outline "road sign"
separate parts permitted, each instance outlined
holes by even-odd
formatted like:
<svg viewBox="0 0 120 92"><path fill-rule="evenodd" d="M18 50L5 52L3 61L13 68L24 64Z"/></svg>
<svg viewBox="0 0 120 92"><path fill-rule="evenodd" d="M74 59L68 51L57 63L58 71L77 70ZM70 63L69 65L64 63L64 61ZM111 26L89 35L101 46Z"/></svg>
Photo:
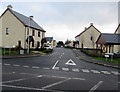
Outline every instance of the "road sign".
<svg viewBox="0 0 120 92"><path fill-rule="evenodd" d="M71 60L69 60L64 64L71 65L76 65L75 62L70 59Z"/></svg>
<svg viewBox="0 0 120 92"><path fill-rule="evenodd" d="M105 57L109 57L109 55L105 55Z"/></svg>

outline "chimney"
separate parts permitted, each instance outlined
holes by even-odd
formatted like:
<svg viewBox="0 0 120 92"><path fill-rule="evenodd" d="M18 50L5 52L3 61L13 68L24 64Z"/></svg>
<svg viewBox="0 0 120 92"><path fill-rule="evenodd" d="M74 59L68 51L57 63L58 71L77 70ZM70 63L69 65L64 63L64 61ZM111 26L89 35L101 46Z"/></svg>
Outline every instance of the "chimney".
<svg viewBox="0 0 120 92"><path fill-rule="evenodd" d="M93 26L93 23L90 23L91 26Z"/></svg>
<svg viewBox="0 0 120 92"><path fill-rule="evenodd" d="M8 5L7 7L8 9L12 9L14 7L12 5Z"/></svg>
<svg viewBox="0 0 120 92"><path fill-rule="evenodd" d="M87 28L88 27L85 27L85 31Z"/></svg>

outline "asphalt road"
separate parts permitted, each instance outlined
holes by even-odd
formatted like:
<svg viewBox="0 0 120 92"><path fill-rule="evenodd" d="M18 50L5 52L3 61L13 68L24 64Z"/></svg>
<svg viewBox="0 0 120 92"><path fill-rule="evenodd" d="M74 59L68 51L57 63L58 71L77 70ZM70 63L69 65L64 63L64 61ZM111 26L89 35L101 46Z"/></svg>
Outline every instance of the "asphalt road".
<svg viewBox="0 0 120 92"><path fill-rule="evenodd" d="M113 68L102 66L86 62L79 59L71 49L59 48L54 48L54 52L51 54L43 56L36 57L8 59L3 59L1 64L2 66L2 90L5 91L11 90L17 92L19 90L23 92L23 90L32 90L35 92L38 90L40 92L40 91L45 92L70 92L68 91L75 92L84 92L82 91L91 92L105 91L117 92L119 91L119 87L118 89L120 83L119 80L118 70Z"/></svg>

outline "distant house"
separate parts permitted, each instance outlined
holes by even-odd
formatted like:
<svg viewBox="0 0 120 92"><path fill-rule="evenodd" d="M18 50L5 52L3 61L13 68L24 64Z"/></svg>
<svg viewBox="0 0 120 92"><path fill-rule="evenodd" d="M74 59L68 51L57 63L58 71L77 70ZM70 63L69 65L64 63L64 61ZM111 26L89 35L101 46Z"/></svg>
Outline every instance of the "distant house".
<svg viewBox="0 0 120 92"><path fill-rule="evenodd" d="M56 40L53 40L53 37L45 37L46 43L45 44L53 46L56 46L57 44Z"/></svg>
<svg viewBox="0 0 120 92"><path fill-rule="evenodd" d="M104 33L102 33L96 42L97 46L97 49L101 49L103 53L115 53L120 52L120 25L118 25L118 27L115 32L114 34Z"/></svg>
<svg viewBox="0 0 120 92"><path fill-rule="evenodd" d="M98 29L94 27L93 23L92 22L88 28L85 27L85 30L75 37L75 39L77 43L75 46L75 47L80 48L91 48L95 49L96 47L96 42L101 33Z"/></svg>
<svg viewBox="0 0 120 92"><path fill-rule="evenodd" d="M41 39L45 37L45 32L47 32L32 19L32 18L25 16L24 15L17 12L13 10L12 11L12 7L13 6L9 5L2 15L0 17L0 23L1 21L2 25L0 25L0 37L2 37L2 40L0 42L0 47L9 47L11 48L16 46L17 45L21 45L22 47L22 48L26 49L28 47L28 43L29 43L30 48L34 48L42 46L41 45ZM29 37L29 41L28 39Z"/></svg>

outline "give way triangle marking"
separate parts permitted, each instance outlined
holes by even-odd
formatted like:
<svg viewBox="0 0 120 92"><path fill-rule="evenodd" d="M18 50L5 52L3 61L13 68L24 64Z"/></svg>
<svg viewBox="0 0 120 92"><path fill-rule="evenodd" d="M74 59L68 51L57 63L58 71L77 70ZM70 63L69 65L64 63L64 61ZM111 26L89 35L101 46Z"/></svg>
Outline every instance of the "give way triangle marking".
<svg viewBox="0 0 120 92"><path fill-rule="evenodd" d="M71 60L69 60L64 64L71 65L76 65L74 61L70 59Z"/></svg>

